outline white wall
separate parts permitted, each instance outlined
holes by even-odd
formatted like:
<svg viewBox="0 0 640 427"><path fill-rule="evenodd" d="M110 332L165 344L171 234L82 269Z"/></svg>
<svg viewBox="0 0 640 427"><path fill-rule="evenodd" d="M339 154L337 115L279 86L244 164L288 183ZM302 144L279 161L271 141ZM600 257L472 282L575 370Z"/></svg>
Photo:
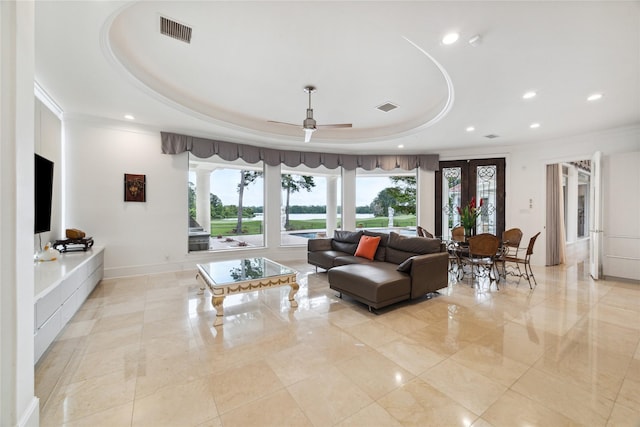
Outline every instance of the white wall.
<svg viewBox="0 0 640 427"><path fill-rule="evenodd" d="M81 229L94 238L95 244L105 246L105 274L109 275L109 270L118 270L117 275L162 270L165 264L184 259L188 249L188 216L185 208L188 196L187 185L188 164L186 154L173 156L160 154L160 134L118 124L72 121L65 121L66 154L66 215L65 227ZM146 175L146 202L124 202L124 173Z"/></svg>
<svg viewBox="0 0 640 427"><path fill-rule="evenodd" d="M34 395L34 342L33 338L34 322L34 289L33 242L29 237L33 235L34 211L34 82L34 2L13 2L1 1L0 7L0 123L0 226L0 426L37 426L39 421L39 401Z"/></svg>
<svg viewBox="0 0 640 427"><path fill-rule="evenodd" d="M611 277L617 277L636 280L640 281L640 155L640 151L635 152L611 154L603 159L603 189L603 206L616 207L612 209L605 209L603 217L603 275ZM636 147L640 149L640 144Z"/></svg>

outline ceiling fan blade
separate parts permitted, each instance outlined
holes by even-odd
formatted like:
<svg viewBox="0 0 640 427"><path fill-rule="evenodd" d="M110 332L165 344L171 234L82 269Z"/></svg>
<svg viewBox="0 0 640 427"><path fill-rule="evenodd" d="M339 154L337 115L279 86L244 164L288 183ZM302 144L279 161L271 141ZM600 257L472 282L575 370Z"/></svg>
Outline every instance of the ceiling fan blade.
<svg viewBox="0 0 640 427"><path fill-rule="evenodd" d="M353 125L349 123L346 123L342 124L331 124L317 125L318 128L351 128L354 126Z"/></svg>
<svg viewBox="0 0 640 427"><path fill-rule="evenodd" d="M298 124L296 124L284 122L269 120L267 122L276 124L280 124L284 125L300 127L300 125Z"/></svg>

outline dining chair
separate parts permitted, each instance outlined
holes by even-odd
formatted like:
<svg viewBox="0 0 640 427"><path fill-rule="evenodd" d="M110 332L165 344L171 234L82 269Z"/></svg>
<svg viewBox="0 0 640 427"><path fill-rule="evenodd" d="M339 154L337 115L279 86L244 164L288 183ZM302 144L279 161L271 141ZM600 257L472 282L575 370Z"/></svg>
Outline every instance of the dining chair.
<svg viewBox="0 0 640 427"><path fill-rule="evenodd" d="M517 258L523 234L520 228L512 228L502 232L501 253L496 262L501 266L502 276L506 278L506 268L505 257ZM515 267L520 272L518 265L516 263Z"/></svg>
<svg viewBox="0 0 640 427"><path fill-rule="evenodd" d="M460 281L464 276L464 272L462 264L460 260L460 251L459 242L454 240L450 240L446 242L446 247L448 254L448 259L449 265L448 272L455 275L456 281Z"/></svg>
<svg viewBox="0 0 640 427"><path fill-rule="evenodd" d="M496 260L500 246L500 240L495 235L488 233L484 233L468 238L468 255L462 258L462 263L471 266L471 281L475 277L489 277L490 280L496 280L496 286L500 278L496 265Z"/></svg>
<svg viewBox="0 0 640 427"><path fill-rule="evenodd" d="M527 247L525 256L521 258L516 256L504 256L504 263L512 263L516 264L517 269L518 273L512 272L510 271L504 274L514 275L522 279L522 277L526 278L528 282L531 290L533 288L531 282L532 278L534 283L537 287L537 283L530 265L530 260L537 237L541 234L538 231L534 236L530 238L529 243ZM524 269L523 273L518 266L523 265Z"/></svg>
<svg viewBox="0 0 640 427"><path fill-rule="evenodd" d="M452 239L453 240L460 242L464 242L465 240L465 234L464 227L462 226L457 226L452 229L451 233Z"/></svg>
<svg viewBox="0 0 640 427"><path fill-rule="evenodd" d="M420 226L417 226L417 234L419 237L434 238L434 235L426 230Z"/></svg>
<svg viewBox="0 0 640 427"><path fill-rule="evenodd" d="M464 277L464 271L463 264L461 261L461 251L460 244L466 243L465 232L463 226L457 226L451 229L451 238L447 246L447 248L449 255L449 273L455 273L456 280L459 281Z"/></svg>

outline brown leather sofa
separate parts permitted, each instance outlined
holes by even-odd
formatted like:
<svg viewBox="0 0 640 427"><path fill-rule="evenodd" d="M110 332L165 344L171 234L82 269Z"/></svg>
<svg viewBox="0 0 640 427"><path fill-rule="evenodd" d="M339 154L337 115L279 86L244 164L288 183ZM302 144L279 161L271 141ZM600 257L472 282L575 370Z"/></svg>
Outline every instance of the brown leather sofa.
<svg viewBox="0 0 640 427"><path fill-rule="evenodd" d="M419 298L448 286L448 253L439 239L403 236L394 232L386 233L379 233L367 231L336 231L333 238L321 239L308 239L308 263L327 270L330 288L339 292L341 297L347 295L367 305L371 311L405 300ZM363 235L380 236L381 239L373 260L354 256L360 239Z"/></svg>

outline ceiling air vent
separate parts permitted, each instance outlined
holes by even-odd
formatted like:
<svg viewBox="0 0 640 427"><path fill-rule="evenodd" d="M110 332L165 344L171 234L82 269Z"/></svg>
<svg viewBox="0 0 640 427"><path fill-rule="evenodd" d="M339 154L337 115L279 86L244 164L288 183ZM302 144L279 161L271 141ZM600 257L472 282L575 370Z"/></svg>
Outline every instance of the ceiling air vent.
<svg viewBox="0 0 640 427"><path fill-rule="evenodd" d="M484 138L492 139L497 138L500 136L493 134L489 134L484 136L486 137Z"/></svg>
<svg viewBox="0 0 640 427"><path fill-rule="evenodd" d="M192 28L169 19L161 16L160 19L160 30L162 34L187 43L190 43L192 32Z"/></svg>
<svg viewBox="0 0 640 427"><path fill-rule="evenodd" d="M388 112L397 108L398 108L398 106L392 103L388 102L376 107L379 110L384 112Z"/></svg>

